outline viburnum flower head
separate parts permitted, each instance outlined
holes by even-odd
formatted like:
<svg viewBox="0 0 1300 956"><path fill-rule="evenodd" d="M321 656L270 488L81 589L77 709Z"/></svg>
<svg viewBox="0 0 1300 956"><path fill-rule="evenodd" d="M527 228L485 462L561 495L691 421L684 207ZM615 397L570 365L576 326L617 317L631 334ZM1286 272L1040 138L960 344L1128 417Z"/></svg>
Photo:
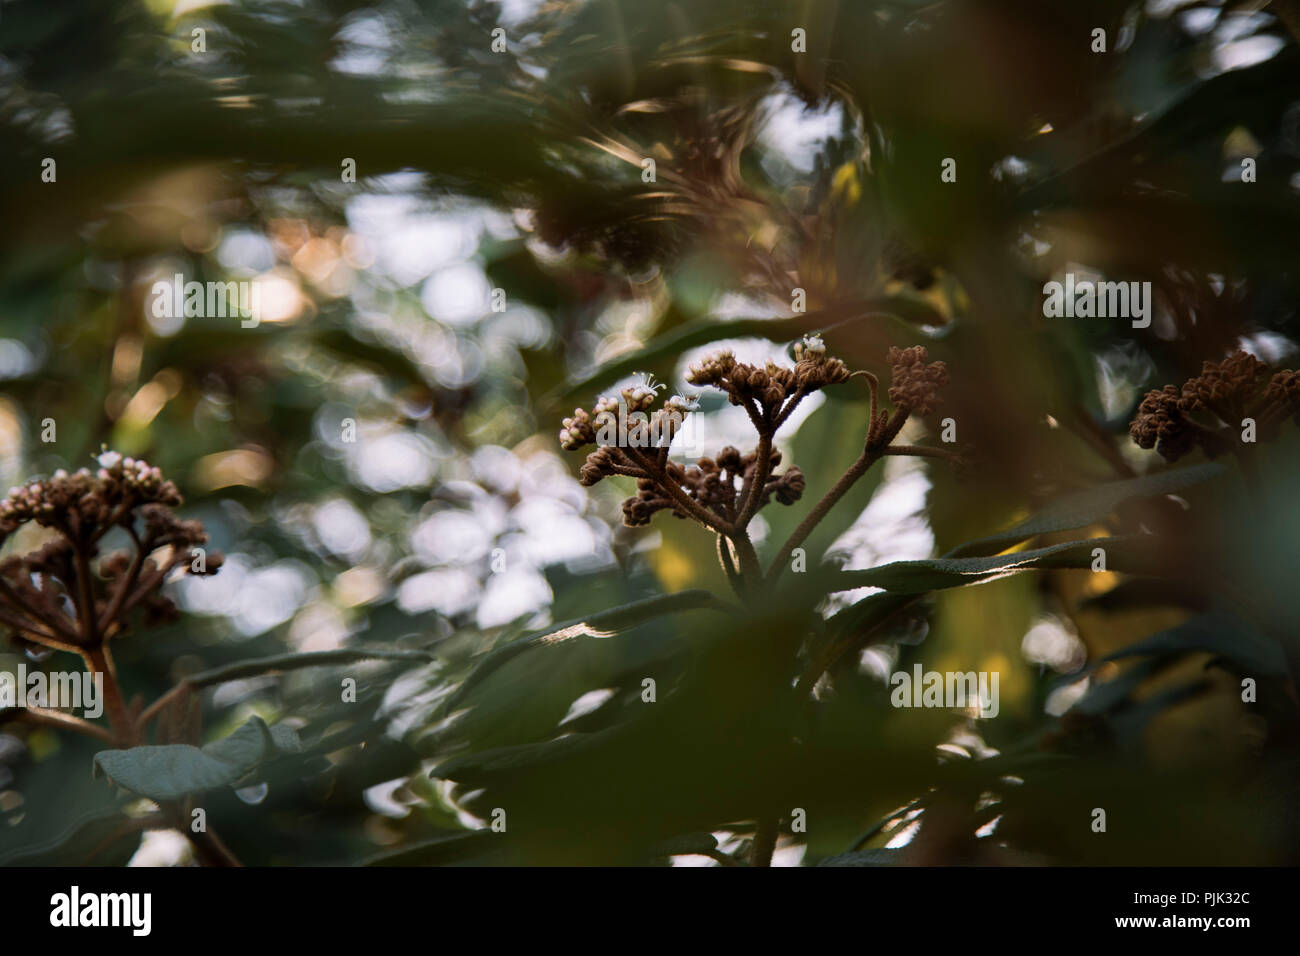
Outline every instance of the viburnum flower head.
<svg viewBox="0 0 1300 956"><path fill-rule="evenodd" d="M183 566L186 572L212 575L220 566L223 558L215 552L198 565L191 564L191 551L209 540L200 522L180 520L172 510L183 502L177 487L147 462L107 451L99 456L96 469L58 470L51 477L13 488L0 504L0 543L24 524L32 523L56 532L56 536L31 553L11 555L0 560L0 617L18 640L58 646L95 643L124 629L129 614L139 607L150 621L168 619L176 610L160 592L170 573ZM128 534L135 553L119 552L100 557L101 540L116 528Z"/></svg>
<svg viewBox="0 0 1300 956"><path fill-rule="evenodd" d="M1130 426L1130 435L1139 447L1155 450L1171 463L1199 447L1211 458L1240 447L1233 434L1245 418L1254 419L1262 437L1273 435L1282 421L1289 417L1300 423L1300 373L1285 368L1270 375L1270 366L1241 349L1219 362L1204 361L1200 374L1189 379L1180 387L1170 384L1146 393Z"/></svg>

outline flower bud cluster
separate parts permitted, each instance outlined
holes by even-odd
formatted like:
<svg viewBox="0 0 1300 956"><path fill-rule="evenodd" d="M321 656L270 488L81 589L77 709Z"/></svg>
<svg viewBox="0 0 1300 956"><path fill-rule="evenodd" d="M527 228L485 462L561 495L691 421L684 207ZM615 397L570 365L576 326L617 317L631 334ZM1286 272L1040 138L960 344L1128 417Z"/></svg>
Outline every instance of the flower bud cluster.
<svg viewBox="0 0 1300 956"><path fill-rule="evenodd" d="M1292 370L1282 370L1270 375L1270 366L1244 351L1239 351L1219 362L1204 361L1201 373L1180 386L1168 385L1149 391L1142 400L1130 428L1131 437L1141 448L1154 449L1168 461L1175 461L1199 447L1211 458L1233 447L1232 433L1244 418L1254 418L1262 437L1272 434L1282 419L1290 417L1300 423L1300 373Z"/></svg>
<svg viewBox="0 0 1300 956"><path fill-rule="evenodd" d="M55 532L57 536L30 553L11 555L0 561L0 620L18 640L53 646L93 644L124 629L129 613L141 609L149 623L172 618L176 612L172 602L160 592L170 572L183 565L192 573L214 574L223 561L219 554L205 555L201 566L191 566L191 551L209 540L200 522L179 520L172 509L183 503L176 486L146 462L107 451L99 456L97 470L57 471L49 478L13 488L0 504L0 542L28 522ZM134 552L116 552L99 559L99 541L114 528L124 529L132 540Z"/></svg>

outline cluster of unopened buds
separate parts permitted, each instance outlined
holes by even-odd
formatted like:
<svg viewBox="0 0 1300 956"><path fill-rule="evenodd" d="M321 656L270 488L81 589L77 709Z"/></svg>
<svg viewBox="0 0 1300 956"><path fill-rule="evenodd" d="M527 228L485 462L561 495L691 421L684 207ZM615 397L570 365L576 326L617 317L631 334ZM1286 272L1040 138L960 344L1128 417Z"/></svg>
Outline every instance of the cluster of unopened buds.
<svg viewBox="0 0 1300 956"><path fill-rule="evenodd" d="M601 397L591 411L576 408L573 416L563 420L560 435L561 446L567 450L575 450L590 444L605 446L620 445L637 448L667 448L682 426L687 415L695 409L697 399L693 396L673 395L658 410L650 411L661 387L649 382L629 386L620 392L622 401L609 397Z"/></svg>
<svg viewBox="0 0 1300 956"><path fill-rule="evenodd" d="M730 446L689 466L669 460L670 444L697 403L694 396L674 396L654 410L659 386L649 382L623 388L619 398L602 397L589 412L580 408L563 420L559 443L568 451L594 445L580 471L580 480L587 487L612 476L636 478L636 494L623 502L624 524L646 526L654 514L665 509L678 518L694 520L719 534L720 556L732 579L762 577L746 530L755 513L774 499L787 506L799 501L806 487L804 473L793 464L777 475L783 457L772 445L777 432L807 395L860 376L869 383L871 397L862 456L812 512L783 551L788 554L864 471L884 454L910 454L957 459L945 450L892 444L911 414L928 415L939 405L939 391L949 379L944 362L930 362L925 348L890 349L892 413L879 409L878 380L869 371L852 372L840 359L829 356L821 339L813 335L794 346L792 368L768 362L763 367L740 362L729 350L711 354L690 368L686 379L691 385L718 389L746 413L757 434L758 446L748 454Z"/></svg>
<svg viewBox="0 0 1300 956"><path fill-rule="evenodd" d="M1272 437L1285 419L1291 418L1300 423L1300 372L1288 370L1273 372L1270 366L1242 350L1219 362L1204 361L1201 374L1188 380L1181 388L1171 385L1147 392L1129 429L1133 439L1141 448L1154 449L1171 463L1200 447L1211 458L1226 452L1242 450L1235 433L1245 422L1253 422L1260 438Z"/></svg>
<svg viewBox="0 0 1300 956"><path fill-rule="evenodd" d="M31 550L0 558L0 626L7 627L14 642L30 651L44 649L77 653L100 685L108 728L63 709L32 706L0 710L0 721L19 720L76 731L118 748L132 748L146 740L147 726L155 719L156 742L196 744L201 735L200 701L183 682L146 709L138 695L128 703L118 678L110 641L123 635L137 617L147 626L176 616L176 608L162 591L174 572L205 575L218 571L222 555L203 551L208 538L200 522L180 520L173 511L183 503L177 487L147 462L105 450L94 469L58 470L49 478L13 488L0 504L0 544L26 544L26 525L35 525L44 541ZM237 862L212 831L204 830L191 837L206 862ZM182 801L159 801L159 817L179 829L186 828L190 810ZM100 555L106 538L115 531L130 542L130 548Z"/></svg>
<svg viewBox="0 0 1300 956"><path fill-rule="evenodd" d="M175 607L160 591L171 573L182 565L187 573L213 574L221 564L220 554L204 555L202 561L192 561L192 552L209 540L200 522L179 520L172 510L183 502L176 486L146 462L108 451L99 456L97 469L57 470L50 478L13 488L0 504L0 545L24 524L32 523L55 534L34 550L0 559L0 621L18 642L80 652L96 647L126 629L129 616L139 609L150 623L174 617ZM99 558L102 538L118 528L132 541L132 551L118 551Z"/></svg>

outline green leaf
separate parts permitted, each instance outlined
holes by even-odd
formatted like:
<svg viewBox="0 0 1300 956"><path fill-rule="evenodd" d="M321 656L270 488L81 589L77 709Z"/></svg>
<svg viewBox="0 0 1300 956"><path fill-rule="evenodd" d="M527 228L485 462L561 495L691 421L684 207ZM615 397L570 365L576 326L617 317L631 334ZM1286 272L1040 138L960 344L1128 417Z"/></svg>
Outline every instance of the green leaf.
<svg viewBox="0 0 1300 956"><path fill-rule="evenodd" d="M846 590L865 586L878 587L897 594L911 594L981 583L1024 571L1052 568L1091 568L1096 548L1104 548L1107 571L1146 572L1155 569L1159 543L1149 534L1091 539L1064 543L1042 548L992 556L956 558L951 557L895 562L865 570L841 571L827 576L828 590Z"/></svg>
<svg viewBox="0 0 1300 956"><path fill-rule="evenodd" d="M994 535L968 542L948 553L948 558L969 554L986 554L995 553L1019 542L1038 535L1076 529L1095 523L1108 515L1119 505L1131 499L1167 495L1220 476L1226 472L1226 467L1218 462L1171 470L1098 486L1063 496L1050 503L1036 514L1012 527Z"/></svg>
<svg viewBox="0 0 1300 956"><path fill-rule="evenodd" d="M121 828L126 818L118 807L96 810L72 819L62 828L46 839L17 843L0 852L0 866L35 866L86 865L85 854L105 841L112 840ZM134 844L139 842L139 834L131 831L127 836ZM105 862L102 858L92 862L101 864ZM31 836L20 830L19 836Z"/></svg>
<svg viewBox="0 0 1300 956"><path fill-rule="evenodd" d="M104 773L119 786L156 801L172 800L227 785L234 785L263 763L280 754L300 752L301 746L296 731L282 724L269 728L261 718L254 716L229 736L200 748L186 745L141 746L125 750L109 750L97 754L94 760L95 769Z"/></svg>
<svg viewBox="0 0 1300 956"><path fill-rule="evenodd" d="M1158 632L1145 639L1108 655L1100 663L1140 656L1161 656L1203 652L1215 655L1217 660L1229 663L1243 674L1275 677L1287 675L1288 671L1285 653L1277 642L1256 632L1242 621L1233 616L1221 613L1211 613L1194 617L1175 627Z"/></svg>
<svg viewBox="0 0 1300 956"><path fill-rule="evenodd" d="M799 427L790 444L791 453L781 466L797 465L804 471L806 486L801 500L789 508L773 503L761 512L770 527L764 549L770 556L782 545L811 509L863 452L868 420L869 405L862 396L856 401L833 397L828 393L826 399ZM866 507L884 477L884 462L879 462L860 478L802 544L812 568L821 563L831 545Z"/></svg>
<svg viewBox="0 0 1300 956"><path fill-rule="evenodd" d="M673 613L703 609L721 609L728 606L708 591L694 589L637 601L585 617L568 620L517 639L487 653L436 713L448 719L422 734L413 744L422 754L440 753L451 746L469 744L475 751L533 740L552 733L575 699L591 690L622 686L671 655L675 640L672 628L647 632L628 642L604 640Z"/></svg>
<svg viewBox="0 0 1300 956"><path fill-rule="evenodd" d="M885 587L889 594L873 594L836 613L831 620L833 634L839 636L864 632L890 616L909 599L905 596L939 588L971 584L1034 567L1085 567L1091 564L1070 564L1081 556L1070 548L1107 547L1107 569L1150 572L1155 556L1147 546L1122 542L1134 539L1093 539L1093 543L1073 542L1042 550L1034 565L1036 551L997 556L997 552L1039 535L1076 529L1096 523L1124 502L1136 498L1169 494L1223 475L1227 470L1222 464L1210 463L1105 484L1058 498L1032 516L1000 533L965 543L940 558L919 562L900 562L865 571L845 572L827 579L828 591L865 586ZM987 564L943 564L972 556L986 556Z"/></svg>
<svg viewBox="0 0 1300 956"><path fill-rule="evenodd" d="M493 672L524 651L542 645L554 645L576 640L581 637L607 638L663 615L680 611L706 608L720 610L726 605L710 592L698 589L689 590L647 598L580 618L571 619L517 639L488 653L448 702L445 710L451 712L470 691Z"/></svg>
<svg viewBox="0 0 1300 956"><path fill-rule="evenodd" d="M370 365L403 383L424 386L429 384L419 367L399 350L365 341L346 329L323 329L313 334L312 340L316 345L331 352L336 356L352 363Z"/></svg>
<svg viewBox="0 0 1300 956"><path fill-rule="evenodd" d="M1153 658L1138 662L1111 679L1092 684L1087 691L1070 709L1071 713L1092 716L1101 716L1124 705L1135 690L1148 678L1167 668L1171 660L1167 658ZM1078 675L1068 675L1071 681L1078 679Z"/></svg>
<svg viewBox="0 0 1300 956"><path fill-rule="evenodd" d="M122 799L103 787L70 786L70 768L90 759L90 741L79 738L68 742L64 759L39 761L25 769L20 783L25 802L13 813L0 812L0 827L5 835L0 844L0 866L41 866L86 865L90 851L109 838L123 822ZM101 855L92 862L101 865L111 865L129 858L129 849L124 856Z"/></svg>
<svg viewBox="0 0 1300 956"><path fill-rule="evenodd" d="M326 666L365 660L392 660L430 663L435 659L427 652L411 649L394 649L357 647L269 656L240 661L186 677L185 682L195 687L204 687L233 680L311 667Z"/></svg>
<svg viewBox="0 0 1300 956"><path fill-rule="evenodd" d="M824 332L837 326L865 319L886 319L908 327L944 325L943 317L923 303L901 296L891 296L880 299L866 300L787 318L750 318L727 320L708 318L690 321L657 338L642 348L605 365L586 377L567 383L561 394L552 397L557 402L588 398L599 388L640 371L666 356L678 356L684 351L720 340L745 337L761 337L776 342L792 341L812 332Z"/></svg>

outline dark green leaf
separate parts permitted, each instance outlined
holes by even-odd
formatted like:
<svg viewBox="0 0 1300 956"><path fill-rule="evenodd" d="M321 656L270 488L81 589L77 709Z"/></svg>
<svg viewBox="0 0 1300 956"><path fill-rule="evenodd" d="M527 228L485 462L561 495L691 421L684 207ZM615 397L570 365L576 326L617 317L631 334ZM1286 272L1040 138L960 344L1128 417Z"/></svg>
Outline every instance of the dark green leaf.
<svg viewBox="0 0 1300 956"><path fill-rule="evenodd" d="M1064 496L1052 502L1033 516L1002 532L966 543L950 552L948 557L994 553L1033 536L1076 529L1095 523L1108 515L1119 505L1131 499L1171 494L1220 476L1226 472L1226 467L1218 462L1160 472L1098 486Z"/></svg>
<svg viewBox="0 0 1300 956"><path fill-rule="evenodd" d="M302 748L294 729L281 724L269 728L261 718L254 716L229 736L200 748L186 745L141 746L125 750L107 750L96 755L94 765L115 783L133 792L157 801L171 800L223 786L236 784L261 764L281 753L295 753Z"/></svg>
<svg viewBox="0 0 1300 956"><path fill-rule="evenodd" d="M1097 547L1105 550L1106 570L1130 572L1151 571L1155 566L1153 559L1159 552L1158 543L1149 536L1123 536L1068 542L1043 548L983 557L941 558L896 562L865 570L841 571L828 576L828 589L836 591L868 586L882 588L893 593L910 594L981 583L1024 571L1054 568L1091 568Z"/></svg>

